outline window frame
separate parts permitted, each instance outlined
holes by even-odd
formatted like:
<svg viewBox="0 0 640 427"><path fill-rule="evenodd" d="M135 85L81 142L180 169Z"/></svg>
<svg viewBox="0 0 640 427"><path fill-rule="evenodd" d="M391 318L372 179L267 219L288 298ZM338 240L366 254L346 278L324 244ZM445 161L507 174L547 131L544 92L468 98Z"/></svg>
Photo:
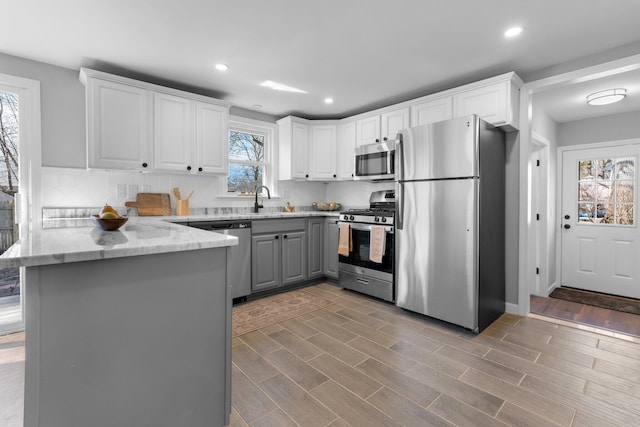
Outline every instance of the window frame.
<svg viewBox="0 0 640 427"><path fill-rule="evenodd" d="M255 196L255 193L246 193L242 195L228 192L229 164L239 164L252 165L259 164L264 165L263 185L268 186L272 198L278 196L277 179L278 168L277 159L277 146L276 142L277 128L275 123L266 122L237 116L230 116L228 121L227 140L227 147L229 142L229 135L231 131L258 134L264 136L264 158L263 162L259 162L231 159L227 148L227 159L228 160L227 173L221 181L221 191L222 197L233 198L233 199L251 197ZM260 195L267 193L262 189Z"/></svg>

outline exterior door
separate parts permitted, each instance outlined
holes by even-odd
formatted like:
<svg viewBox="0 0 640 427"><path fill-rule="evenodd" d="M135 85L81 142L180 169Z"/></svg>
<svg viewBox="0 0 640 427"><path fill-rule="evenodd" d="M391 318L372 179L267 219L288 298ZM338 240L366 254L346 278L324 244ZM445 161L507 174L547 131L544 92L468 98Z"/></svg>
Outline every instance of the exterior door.
<svg viewBox="0 0 640 427"><path fill-rule="evenodd" d="M638 143L611 147L565 151L562 160L562 177L561 246L562 265L561 285L640 299L640 255L637 205L638 189L637 165L640 158L640 140Z"/></svg>
<svg viewBox="0 0 640 427"><path fill-rule="evenodd" d="M40 168L41 163L40 150L40 87L39 82L12 76L0 74L0 161L0 254L6 250L31 227L41 227L41 201L36 197L31 197L32 194L40 194ZM25 267L0 269L0 335L24 329L24 309L23 292L26 280Z"/></svg>

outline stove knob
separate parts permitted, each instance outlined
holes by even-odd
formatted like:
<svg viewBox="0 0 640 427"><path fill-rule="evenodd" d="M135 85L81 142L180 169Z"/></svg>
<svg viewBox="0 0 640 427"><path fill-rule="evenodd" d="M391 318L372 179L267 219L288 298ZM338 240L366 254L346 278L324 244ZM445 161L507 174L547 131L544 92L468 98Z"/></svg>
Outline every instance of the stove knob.
<svg viewBox="0 0 640 427"><path fill-rule="evenodd" d="M382 217L381 220L384 224L385 221L386 223L387 221L386 217Z"/></svg>
<svg viewBox="0 0 640 427"><path fill-rule="evenodd" d="M354 216L352 214L349 218L349 220L353 220L352 221L354 220Z"/></svg>
<svg viewBox="0 0 640 427"><path fill-rule="evenodd" d="M375 222L379 222L380 220L380 218L376 216L374 219Z"/></svg>
<svg viewBox="0 0 640 427"><path fill-rule="evenodd" d="M349 218L349 216L348 215L344 215L343 218L344 220L348 220Z"/></svg>

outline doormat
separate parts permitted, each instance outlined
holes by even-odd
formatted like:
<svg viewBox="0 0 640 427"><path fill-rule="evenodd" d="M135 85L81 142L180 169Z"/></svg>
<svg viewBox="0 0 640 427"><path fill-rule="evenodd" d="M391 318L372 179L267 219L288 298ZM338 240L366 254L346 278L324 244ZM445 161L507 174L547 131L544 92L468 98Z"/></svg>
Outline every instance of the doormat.
<svg viewBox="0 0 640 427"><path fill-rule="evenodd" d="M561 287L555 289L549 296L553 298L604 308L622 312L640 315L640 300L631 298L622 297L606 294L565 287Z"/></svg>
<svg viewBox="0 0 640 427"><path fill-rule="evenodd" d="M296 290L279 294L263 298L232 307L232 325L233 337L239 336L255 330L263 328L325 307L334 303L333 302L303 290Z"/></svg>

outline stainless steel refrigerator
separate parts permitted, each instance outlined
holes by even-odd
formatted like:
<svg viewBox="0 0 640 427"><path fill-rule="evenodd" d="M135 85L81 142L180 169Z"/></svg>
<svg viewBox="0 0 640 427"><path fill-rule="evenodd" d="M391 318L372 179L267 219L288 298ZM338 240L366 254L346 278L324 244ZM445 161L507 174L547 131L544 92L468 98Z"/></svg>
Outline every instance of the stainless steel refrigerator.
<svg viewBox="0 0 640 427"><path fill-rule="evenodd" d="M476 115L472 115L399 131L396 141L396 251L396 306L480 332L504 312L505 274L504 260L505 256L505 181L505 133L485 122Z"/></svg>

